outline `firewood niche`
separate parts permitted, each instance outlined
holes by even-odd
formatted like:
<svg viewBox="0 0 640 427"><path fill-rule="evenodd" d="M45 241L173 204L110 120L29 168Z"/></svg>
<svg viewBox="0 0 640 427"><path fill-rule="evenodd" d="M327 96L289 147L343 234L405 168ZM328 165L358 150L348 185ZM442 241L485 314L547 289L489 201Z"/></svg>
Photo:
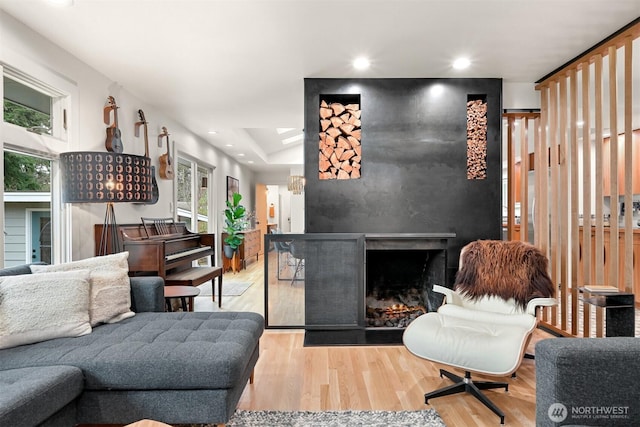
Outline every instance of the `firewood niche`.
<svg viewBox="0 0 640 427"><path fill-rule="evenodd" d="M487 108L486 95L467 95L467 179L471 180L480 179L485 179L487 176L487 164L486 160L487 154Z"/></svg>
<svg viewBox="0 0 640 427"><path fill-rule="evenodd" d="M361 120L360 95L320 95L319 146L319 180L338 179L355 179L361 177L361 160L362 156L361 145Z"/></svg>

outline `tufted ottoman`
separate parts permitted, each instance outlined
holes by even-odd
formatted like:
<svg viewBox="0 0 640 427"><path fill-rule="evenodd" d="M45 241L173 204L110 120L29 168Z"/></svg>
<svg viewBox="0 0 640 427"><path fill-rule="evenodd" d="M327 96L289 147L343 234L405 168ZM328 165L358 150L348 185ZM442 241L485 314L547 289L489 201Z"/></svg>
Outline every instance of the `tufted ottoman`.
<svg viewBox="0 0 640 427"><path fill-rule="evenodd" d="M79 398L77 423L128 423L145 418L157 419L167 423L225 423L230 418L251 375L258 357L260 337L264 329L264 319L260 314L248 312L193 312L161 313L150 312L137 314L131 318L115 324L106 324L95 328L91 334L75 338L62 338L3 350L1 356L3 370L28 366L48 366L65 365L80 368L85 376L84 391Z"/></svg>

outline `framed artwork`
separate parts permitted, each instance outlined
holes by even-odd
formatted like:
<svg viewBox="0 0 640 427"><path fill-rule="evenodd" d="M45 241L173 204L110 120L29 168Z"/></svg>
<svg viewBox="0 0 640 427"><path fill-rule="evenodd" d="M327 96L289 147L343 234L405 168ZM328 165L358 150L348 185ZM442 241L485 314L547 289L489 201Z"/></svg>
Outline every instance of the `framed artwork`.
<svg viewBox="0 0 640 427"><path fill-rule="evenodd" d="M227 200L231 202L233 194L238 192L239 194L239 180L230 176L227 176Z"/></svg>

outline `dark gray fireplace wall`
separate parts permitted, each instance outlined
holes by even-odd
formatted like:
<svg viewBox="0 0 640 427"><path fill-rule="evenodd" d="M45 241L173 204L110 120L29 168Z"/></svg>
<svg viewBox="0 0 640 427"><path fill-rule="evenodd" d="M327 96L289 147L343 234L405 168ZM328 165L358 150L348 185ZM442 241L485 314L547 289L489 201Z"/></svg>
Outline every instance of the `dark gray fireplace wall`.
<svg viewBox="0 0 640 427"><path fill-rule="evenodd" d="M448 272L456 272L460 248L474 239L501 239L501 79L327 79L307 78L305 82L305 233L347 232L352 233L422 233L455 232L457 237L449 241ZM360 94L362 117L362 174L360 179L346 180L318 180L319 105L322 95L337 95ZM487 102L487 178L482 180L468 180L466 170L467 99L481 95Z"/></svg>

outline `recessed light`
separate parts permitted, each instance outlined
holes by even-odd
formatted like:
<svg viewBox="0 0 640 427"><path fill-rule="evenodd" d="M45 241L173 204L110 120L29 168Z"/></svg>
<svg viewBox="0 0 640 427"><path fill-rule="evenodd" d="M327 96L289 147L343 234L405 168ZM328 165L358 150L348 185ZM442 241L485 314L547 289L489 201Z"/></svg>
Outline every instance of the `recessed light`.
<svg viewBox="0 0 640 427"><path fill-rule="evenodd" d="M457 59L453 62L453 68L456 69L460 70L465 69L469 67L471 63L469 59L467 58L462 57Z"/></svg>
<svg viewBox="0 0 640 427"><path fill-rule="evenodd" d="M250 160L246 163L252 164L255 162L251 160Z"/></svg>
<svg viewBox="0 0 640 427"><path fill-rule="evenodd" d="M216 130L212 130L208 131L208 134L214 135L218 133Z"/></svg>
<svg viewBox="0 0 640 427"><path fill-rule="evenodd" d="M367 58L363 57L358 57L360 58L356 58L353 62L353 66L355 69L362 70L368 69L370 65L370 61Z"/></svg>
<svg viewBox="0 0 640 427"><path fill-rule="evenodd" d="M233 147L233 144L225 144L226 147Z"/></svg>
<svg viewBox="0 0 640 427"><path fill-rule="evenodd" d="M243 153L238 153L238 157L243 157L246 155Z"/></svg>

